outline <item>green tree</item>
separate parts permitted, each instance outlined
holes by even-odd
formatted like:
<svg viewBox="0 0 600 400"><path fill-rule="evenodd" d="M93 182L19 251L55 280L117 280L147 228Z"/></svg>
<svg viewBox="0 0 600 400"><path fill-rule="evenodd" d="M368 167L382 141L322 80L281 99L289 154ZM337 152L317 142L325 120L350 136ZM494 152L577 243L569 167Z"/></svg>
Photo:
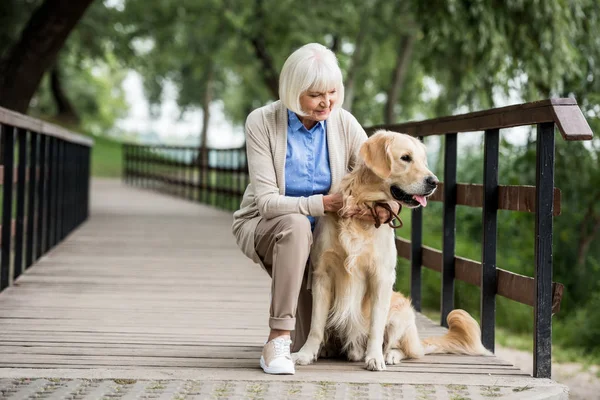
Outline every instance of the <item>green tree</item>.
<svg viewBox="0 0 600 400"><path fill-rule="evenodd" d="M38 87L45 72L50 69L69 34L82 16L93 0L83 0L75 2L64 0L45 0L34 10L23 27L19 36L9 48L4 44L0 64L0 106L20 112L26 112L30 101ZM14 18L10 15L4 18L15 22L9 22L4 30L19 26L24 14L38 2L28 2L22 7L15 1L10 1L4 6L7 11L15 11ZM3 37L8 39L17 37L13 32L3 33Z"/></svg>

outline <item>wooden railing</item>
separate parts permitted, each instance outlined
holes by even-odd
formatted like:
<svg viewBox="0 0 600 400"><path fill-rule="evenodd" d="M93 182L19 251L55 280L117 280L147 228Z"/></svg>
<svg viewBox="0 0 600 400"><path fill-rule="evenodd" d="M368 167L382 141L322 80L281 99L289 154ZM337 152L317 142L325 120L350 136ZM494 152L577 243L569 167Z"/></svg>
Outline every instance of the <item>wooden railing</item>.
<svg viewBox="0 0 600 400"><path fill-rule="evenodd" d="M249 180L247 167L245 147L225 149L207 149L202 153L198 147L158 145L125 144L123 148L123 178L126 183L135 186L159 191L228 210L234 210L238 208Z"/></svg>
<svg viewBox="0 0 600 400"><path fill-rule="evenodd" d="M494 350L496 310L496 294L534 307L534 376L547 378L551 377L551 317L560 308L563 286L552 281L552 218L560 213L560 191L554 187L554 133L556 125L565 140L588 140L592 138L592 132L574 99L552 99L542 101L429 120L399 124L374 126L365 129L369 135L379 129L387 129L420 137L435 135L445 135L443 182L431 200L443 202L443 247L441 251L422 245L422 208L412 210L411 240L396 239L398 256L411 260L411 297L417 311L421 308L422 266L442 273L441 308L441 324L446 325L446 316L454 307L454 284L457 279L480 287L482 340L487 349ZM248 183L245 149L209 150L210 157L201 157L199 149L195 147L125 145L124 180L131 184L163 191L231 210L237 209L244 190ZM507 210L535 213L535 277L526 277L496 267L497 210ZM536 186L501 186L498 180L500 130L504 128L537 125ZM484 185L456 183L457 137L459 133L485 131L484 162ZM483 233L482 263L456 256L455 251L456 205L482 208Z"/></svg>
<svg viewBox="0 0 600 400"><path fill-rule="evenodd" d="M0 291L7 287L38 259L57 244L88 217L90 162L90 151L94 141L53 125L0 107L0 182L2 186L2 215L1 238Z"/></svg>
<svg viewBox="0 0 600 400"><path fill-rule="evenodd" d="M421 308L421 266L442 273L441 304L441 324L446 325L446 316L454 307L454 283L457 279L480 287L480 306L482 338L485 347L493 351L495 342L496 294L534 307L534 376L547 378L551 377L551 317L559 310L563 289L562 284L552 282L552 244L553 216L560 214L560 191L554 187L554 134L556 125L565 140L591 140L592 132L575 100L569 98L547 100L424 121L369 127L368 134L382 128L418 136L445 135L443 183L432 200L443 202L443 251L422 246L422 208L412 210L411 240L396 239L398 255L411 260L411 295L415 308ZM535 213L535 272L533 278L506 271L496 267L497 212L500 209ZM498 181L500 129L537 124L536 171L536 186L500 186ZM483 233L482 240L482 263L455 256L456 205L482 208ZM484 131L483 185L462 184L456 183L457 151L457 137L458 133Z"/></svg>

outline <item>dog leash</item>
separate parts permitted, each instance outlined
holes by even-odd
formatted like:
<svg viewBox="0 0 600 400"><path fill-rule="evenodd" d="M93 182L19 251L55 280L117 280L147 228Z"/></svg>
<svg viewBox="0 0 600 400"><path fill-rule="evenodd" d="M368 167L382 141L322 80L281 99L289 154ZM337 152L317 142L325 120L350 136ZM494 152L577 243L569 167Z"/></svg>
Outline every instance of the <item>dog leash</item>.
<svg viewBox="0 0 600 400"><path fill-rule="evenodd" d="M372 215L375 221L375 227L379 228L381 225L376 209L377 207L381 207L388 211L390 216L384 223L389 225L393 229L397 229L402 227L403 223L398 214L395 213L391 208L388 203L375 202L371 208L371 206L367 206L371 212ZM400 208L399 209L399 214L402 209L402 204L398 203ZM394 224L394 220L398 220L398 224Z"/></svg>

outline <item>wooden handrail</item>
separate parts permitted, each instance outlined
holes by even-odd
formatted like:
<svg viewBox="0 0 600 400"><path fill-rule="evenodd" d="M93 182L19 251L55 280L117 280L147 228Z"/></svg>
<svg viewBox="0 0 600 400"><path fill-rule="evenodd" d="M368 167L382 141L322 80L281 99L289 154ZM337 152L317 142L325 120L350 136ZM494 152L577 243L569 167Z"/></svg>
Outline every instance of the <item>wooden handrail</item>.
<svg viewBox="0 0 600 400"><path fill-rule="evenodd" d="M496 294L525 305L535 306L535 279L531 277L508 271L500 268L496 268L497 276ZM477 287L481 287L481 282L482 266L481 262L468 259L463 257L455 256L455 279L457 279ZM443 255L442 251L426 246L422 246L422 265L427 268L441 273L443 266L442 259ZM552 313L555 314L559 312L564 290L563 284L552 281ZM396 238L397 255L408 260L411 260L411 241L403 238Z"/></svg>
<svg viewBox="0 0 600 400"><path fill-rule="evenodd" d="M21 114L5 108L0 107L0 125L7 125L54 137L70 142L91 147L92 147L94 143L93 139L72 132L59 126L31 117Z"/></svg>
<svg viewBox="0 0 600 400"><path fill-rule="evenodd" d="M545 100L457 115L421 121L384 125L376 125L365 129L369 135L379 129L386 129L409 134L415 136L441 135L451 133L471 132L531 125L548 122L556 123L564 139L569 141L580 140L590 140L594 135L575 99L571 98L555 98Z"/></svg>

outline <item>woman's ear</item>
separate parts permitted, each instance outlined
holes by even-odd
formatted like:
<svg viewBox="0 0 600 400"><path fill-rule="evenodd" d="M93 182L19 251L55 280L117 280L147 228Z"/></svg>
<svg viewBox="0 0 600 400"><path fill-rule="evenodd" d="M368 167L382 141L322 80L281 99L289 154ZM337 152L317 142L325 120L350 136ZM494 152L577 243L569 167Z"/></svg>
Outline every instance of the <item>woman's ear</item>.
<svg viewBox="0 0 600 400"><path fill-rule="evenodd" d="M366 166L371 170L379 177L386 180L391 175L393 159L389 146L392 140L392 136L383 133L376 133L363 143L359 151L360 156L364 161Z"/></svg>

